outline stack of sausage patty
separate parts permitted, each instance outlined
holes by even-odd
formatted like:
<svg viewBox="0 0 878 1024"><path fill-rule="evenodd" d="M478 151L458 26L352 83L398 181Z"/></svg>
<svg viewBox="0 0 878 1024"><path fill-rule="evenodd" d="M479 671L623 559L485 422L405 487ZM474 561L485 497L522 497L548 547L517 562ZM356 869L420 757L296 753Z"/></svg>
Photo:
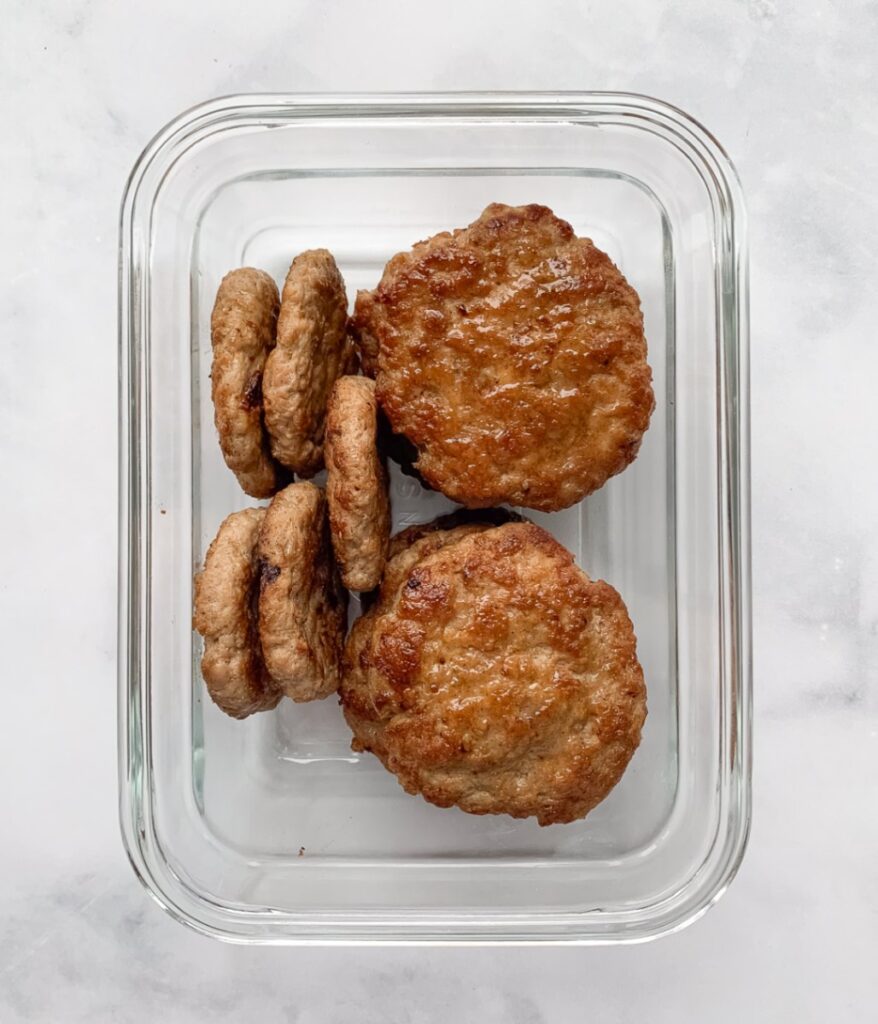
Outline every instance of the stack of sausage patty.
<svg viewBox="0 0 878 1024"><path fill-rule="evenodd" d="M306 251L293 261L280 298L269 275L246 267L225 276L212 316L214 416L225 460L247 493L272 502L226 518L196 579L195 626L205 639L202 673L215 703L236 718L275 707L283 694L300 702L338 691L356 750L373 752L410 793L476 814L504 813L549 824L580 819L616 785L638 744L646 712L644 683L631 622L621 597L606 582L592 581L550 533L500 505L554 512L581 500L634 460L654 405L638 296L608 257L545 207L492 205L468 228L435 236L392 258L375 290L360 292L350 319L341 275L327 250ZM391 535L385 454L406 460L405 468L464 507L452 516ZM365 610L345 639L346 589L362 592ZM326 466L326 489L296 478L310 478Z"/></svg>

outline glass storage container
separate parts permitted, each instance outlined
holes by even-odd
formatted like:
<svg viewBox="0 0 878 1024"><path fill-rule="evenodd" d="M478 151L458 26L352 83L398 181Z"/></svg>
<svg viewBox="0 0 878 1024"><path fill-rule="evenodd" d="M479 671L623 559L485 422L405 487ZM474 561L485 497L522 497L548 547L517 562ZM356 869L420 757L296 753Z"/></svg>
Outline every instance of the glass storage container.
<svg viewBox="0 0 878 1024"><path fill-rule="evenodd" d="M149 144L130 175L122 208L120 270L121 445L120 452L119 732L122 832L134 869L157 900L175 916L205 933L246 942L610 942L640 940L679 928L702 913L727 887L743 855L750 817L750 632L746 237L739 182L726 155L706 130L673 106L633 94L585 93L379 96L237 96L207 103L173 121ZM389 256L440 230L464 226L491 202L546 204L611 255L641 296L658 403L637 462L579 505L552 515L532 514L568 547L591 576L608 580L623 594L635 626L650 699L643 740L619 786L583 821L559 827L439 809L406 794L373 756L352 754L349 732L334 698L306 706L283 700L276 710L239 722L224 717L207 698L199 673L200 641L191 628L192 576L224 515L252 503L223 464L211 417L209 317L217 285L225 271L244 264L265 268L280 282L294 253L323 245L335 254L350 291L375 285ZM394 525L431 518L451 504L393 471Z"/></svg>

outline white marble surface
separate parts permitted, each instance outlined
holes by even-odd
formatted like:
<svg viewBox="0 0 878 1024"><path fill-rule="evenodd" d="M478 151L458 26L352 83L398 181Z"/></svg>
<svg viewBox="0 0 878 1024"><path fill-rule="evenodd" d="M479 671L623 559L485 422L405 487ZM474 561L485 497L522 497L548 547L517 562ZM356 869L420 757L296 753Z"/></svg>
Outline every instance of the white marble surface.
<svg viewBox="0 0 878 1024"><path fill-rule="evenodd" d="M0 331L0 480L0 606L3 710L0 732L0 1021L248 1021L312 1024L470 1020L532 1024L594 1018L603 1022L873 1021L876 1013L878 790L878 547L876 277L878 146L878 6L860 2L753 0L721 4L619 0L614 3L388 2L114 3L5 0L0 35ZM739 166L752 223L753 449L756 660L755 813L751 844L739 876L717 908L682 934L640 947L608 949L293 950L229 948L172 923L144 894L125 862L115 816L116 218L124 177L147 138L179 110L214 95L243 91L452 89L609 88L654 93L691 111L717 134Z"/></svg>

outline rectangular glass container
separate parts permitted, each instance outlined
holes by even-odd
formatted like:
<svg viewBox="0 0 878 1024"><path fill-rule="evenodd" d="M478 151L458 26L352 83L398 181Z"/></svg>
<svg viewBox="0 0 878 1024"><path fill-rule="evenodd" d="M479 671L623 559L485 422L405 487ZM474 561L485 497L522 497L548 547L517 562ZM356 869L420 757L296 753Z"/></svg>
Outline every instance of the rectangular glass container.
<svg viewBox="0 0 878 1024"><path fill-rule="evenodd" d="M119 716L121 823L131 863L151 894L173 915L205 933L246 942L613 942L645 939L679 928L701 914L727 887L744 852L750 817L750 632L746 240L740 187L730 161L710 134L680 110L638 95L594 93L366 97L240 96L213 101L177 118L148 145L130 176L122 207L120 269L121 450L120 456ZM249 501L222 462L211 415L209 317L217 285L226 270L243 265L261 266L281 282L294 253L326 246L336 257L351 293L375 285L389 256L440 230L466 225L490 202L546 204L609 254L641 295L658 405L638 460L573 509L534 517L571 549L585 570L619 589L634 621L650 702L643 740L619 786L583 821L559 827L439 809L406 794L373 756L352 754L349 733L335 700L280 707L240 723L223 716L206 697L199 671L200 641L191 628L192 577L221 519ZM431 518L451 504L393 472L394 526Z"/></svg>

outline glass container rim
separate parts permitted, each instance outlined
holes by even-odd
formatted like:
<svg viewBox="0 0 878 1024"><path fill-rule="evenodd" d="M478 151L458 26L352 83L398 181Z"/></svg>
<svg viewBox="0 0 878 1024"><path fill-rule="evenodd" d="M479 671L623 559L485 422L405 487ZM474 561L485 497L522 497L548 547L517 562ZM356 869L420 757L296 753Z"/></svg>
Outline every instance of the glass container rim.
<svg viewBox="0 0 878 1024"><path fill-rule="evenodd" d="M748 840L751 818L752 657L749 471L749 324L746 219L738 174L723 147L703 125L677 106L643 94L608 91L503 91L499 92L322 93L262 93L225 95L193 106L170 121L146 144L127 178L121 205L118 275L119 377L118 721L119 813L123 843L133 870L148 892L171 916L202 933L232 942L293 945L530 945L587 945L642 942L682 929L701 917L725 892L739 868ZM731 573L729 606L733 675L729 682L731 750L732 815L724 853L707 880L694 887L707 859L678 892L651 907L670 906L639 923L582 931L574 912L541 915L474 913L441 916L393 914L335 915L323 921L308 921L308 916L222 906L193 893L163 857L150 817L147 780L143 779L143 753L148 742L147 681L141 671L139 623L143 610L138 587L144 571L142 497L150 492L140 449L141 384L140 331L131 303L138 298L139 261L134 230L141 184L150 166L181 139L219 121L264 123L317 118L405 118L503 122L631 120L657 135L669 131L708 172L728 226L728 247L716 256L728 277L718 299L732 326L732 337L722 339L724 389L720 398L727 471L719 489Z"/></svg>

